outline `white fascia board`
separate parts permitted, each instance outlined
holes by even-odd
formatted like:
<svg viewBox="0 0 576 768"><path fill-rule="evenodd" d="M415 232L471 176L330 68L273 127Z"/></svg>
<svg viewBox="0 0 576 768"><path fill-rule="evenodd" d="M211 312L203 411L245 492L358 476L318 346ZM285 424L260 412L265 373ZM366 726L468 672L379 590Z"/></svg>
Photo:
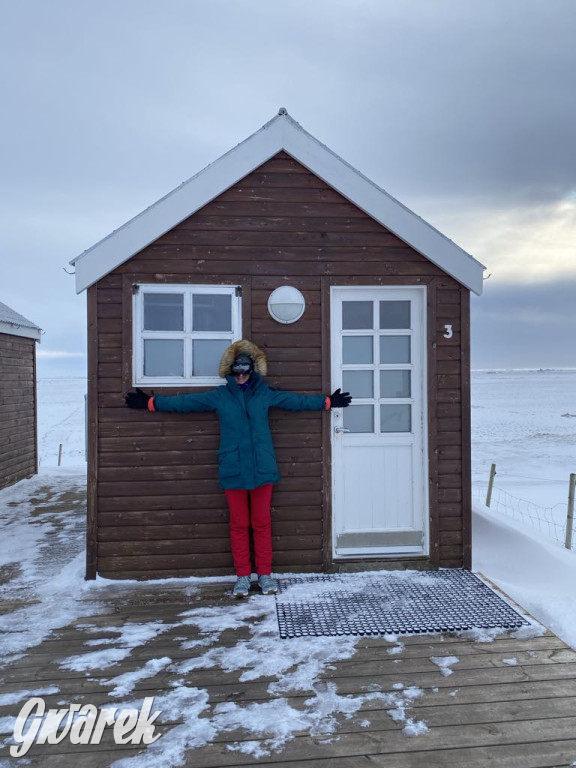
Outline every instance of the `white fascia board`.
<svg viewBox="0 0 576 768"><path fill-rule="evenodd" d="M484 266L449 239L323 145L297 126L297 130L287 132L284 150L353 203L427 258L478 295L482 294Z"/></svg>
<svg viewBox="0 0 576 768"><path fill-rule="evenodd" d="M283 150L416 250L478 295L483 291L483 265L347 163L308 133L287 114L280 114L247 139L95 245L70 262L76 269L76 291L81 292L192 214L279 152Z"/></svg>
<svg viewBox="0 0 576 768"><path fill-rule="evenodd" d="M39 342L41 341L41 330L38 328L29 327L13 324L6 322L0 322L0 333L23 337L33 339Z"/></svg>
<svg viewBox="0 0 576 768"><path fill-rule="evenodd" d="M81 292L212 200L281 150L281 123L272 121L246 140L105 238L70 262L75 268L77 293Z"/></svg>

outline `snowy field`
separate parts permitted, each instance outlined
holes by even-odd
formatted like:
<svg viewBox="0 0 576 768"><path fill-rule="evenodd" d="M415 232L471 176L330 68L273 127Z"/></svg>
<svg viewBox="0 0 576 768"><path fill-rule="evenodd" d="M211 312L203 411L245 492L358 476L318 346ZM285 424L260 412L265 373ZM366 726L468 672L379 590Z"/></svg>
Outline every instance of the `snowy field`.
<svg viewBox="0 0 576 768"><path fill-rule="evenodd" d="M474 372L472 376L472 467L474 484L487 483L492 462L497 465L497 486L515 496L545 507L567 506L569 473L576 472L576 369L567 370L519 371L490 371Z"/></svg>
<svg viewBox="0 0 576 768"><path fill-rule="evenodd" d="M87 390L87 380L83 377L71 377L69 378L47 378L38 380L38 429L39 459L41 468L56 467L58 462L59 444L63 445L61 467L85 467L85 394Z"/></svg>
<svg viewBox="0 0 576 768"><path fill-rule="evenodd" d="M474 504L473 527L473 569L483 574L570 645L576 649L576 603L573 586L576 581L576 550L568 551L560 544L564 539L570 473L576 472L576 370L476 372L472 377L472 425ZM497 465L494 493L490 511L483 504L491 462Z"/></svg>

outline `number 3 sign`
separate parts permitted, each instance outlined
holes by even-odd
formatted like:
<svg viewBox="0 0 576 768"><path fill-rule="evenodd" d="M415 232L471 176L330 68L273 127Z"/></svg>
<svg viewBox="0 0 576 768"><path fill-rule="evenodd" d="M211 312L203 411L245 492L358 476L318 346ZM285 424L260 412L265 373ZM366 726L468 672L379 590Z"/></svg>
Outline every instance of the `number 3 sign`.
<svg viewBox="0 0 576 768"><path fill-rule="evenodd" d="M453 332L452 325L450 324L446 324L445 326L444 324L445 332L443 335L445 339L446 338L449 339L453 337Z"/></svg>

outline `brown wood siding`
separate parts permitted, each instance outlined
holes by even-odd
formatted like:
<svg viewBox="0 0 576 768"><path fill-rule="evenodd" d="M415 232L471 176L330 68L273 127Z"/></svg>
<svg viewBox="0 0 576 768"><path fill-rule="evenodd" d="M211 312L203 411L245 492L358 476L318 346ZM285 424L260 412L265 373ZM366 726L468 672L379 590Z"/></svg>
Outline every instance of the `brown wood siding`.
<svg viewBox="0 0 576 768"><path fill-rule="evenodd" d="M0 489L37 473L36 402L35 349L35 340L0 332Z"/></svg>
<svg viewBox="0 0 576 768"><path fill-rule="evenodd" d="M217 480L218 421L214 414L151 414L126 409L122 395L131 385L131 285L135 282L229 283L243 286L243 334L262 347L268 356L270 386L309 393L330 392L329 285L428 285L429 430L431 522L431 564L446 566L462 565L463 455L463 390L461 336L462 293L467 290L282 152L102 279L97 286L97 331L93 328L97 382L97 449L97 544L98 572L109 577L141 577L231 573L232 561L228 546L226 502ZM282 478L273 494L274 569L316 571L332 567L329 545L330 501L330 435L327 416L321 413L295 414L272 410L271 423ZM286 283L302 289L308 306L302 320L291 326L280 325L269 318L266 303L271 290ZM450 341L443 337L445 323L454 326ZM174 394L174 389L157 390L156 394Z"/></svg>

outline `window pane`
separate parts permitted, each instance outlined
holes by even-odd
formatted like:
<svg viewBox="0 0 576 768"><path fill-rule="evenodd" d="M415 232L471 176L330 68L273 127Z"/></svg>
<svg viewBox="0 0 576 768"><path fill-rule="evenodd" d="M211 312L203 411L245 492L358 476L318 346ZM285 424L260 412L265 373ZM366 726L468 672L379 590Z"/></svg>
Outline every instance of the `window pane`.
<svg viewBox="0 0 576 768"><path fill-rule="evenodd" d="M224 351L230 344L231 340L195 340L192 342L193 350L193 376L218 376L218 370L220 361Z"/></svg>
<svg viewBox="0 0 576 768"><path fill-rule="evenodd" d="M411 328L410 317L410 301L380 301L380 329L386 329Z"/></svg>
<svg viewBox="0 0 576 768"><path fill-rule="evenodd" d="M380 372L380 398L407 398L411 396L411 372L407 370L386 370Z"/></svg>
<svg viewBox="0 0 576 768"><path fill-rule="evenodd" d="M144 376L168 376L181 377L184 375L183 364L183 340L152 340L148 339L144 341Z"/></svg>
<svg viewBox="0 0 576 768"><path fill-rule="evenodd" d="M343 337L343 364L369 364L373 363L373 338L370 336Z"/></svg>
<svg viewBox="0 0 576 768"><path fill-rule="evenodd" d="M410 363L410 336L380 336L380 364L397 363Z"/></svg>
<svg viewBox="0 0 576 768"><path fill-rule="evenodd" d="M349 391L353 398L371 398L374 396L373 391L373 371L343 371L343 391Z"/></svg>
<svg viewBox="0 0 576 768"><path fill-rule="evenodd" d="M373 329L373 303L370 301L344 301L342 304L343 322L342 327L347 330L354 329Z"/></svg>
<svg viewBox="0 0 576 768"><path fill-rule="evenodd" d="M372 405L352 405L344 409L343 416L344 427L348 429L352 432L374 432L374 424L373 415L374 409Z"/></svg>
<svg viewBox="0 0 576 768"><path fill-rule="evenodd" d="M184 299L183 294L151 293L144 293L144 329L156 331L183 331Z"/></svg>
<svg viewBox="0 0 576 768"><path fill-rule="evenodd" d="M381 432L411 432L411 405L407 404L399 404L397 405L381 405Z"/></svg>
<svg viewBox="0 0 576 768"><path fill-rule="evenodd" d="M232 331L232 326L231 310L232 302L232 298L230 294L193 294L193 331Z"/></svg>

